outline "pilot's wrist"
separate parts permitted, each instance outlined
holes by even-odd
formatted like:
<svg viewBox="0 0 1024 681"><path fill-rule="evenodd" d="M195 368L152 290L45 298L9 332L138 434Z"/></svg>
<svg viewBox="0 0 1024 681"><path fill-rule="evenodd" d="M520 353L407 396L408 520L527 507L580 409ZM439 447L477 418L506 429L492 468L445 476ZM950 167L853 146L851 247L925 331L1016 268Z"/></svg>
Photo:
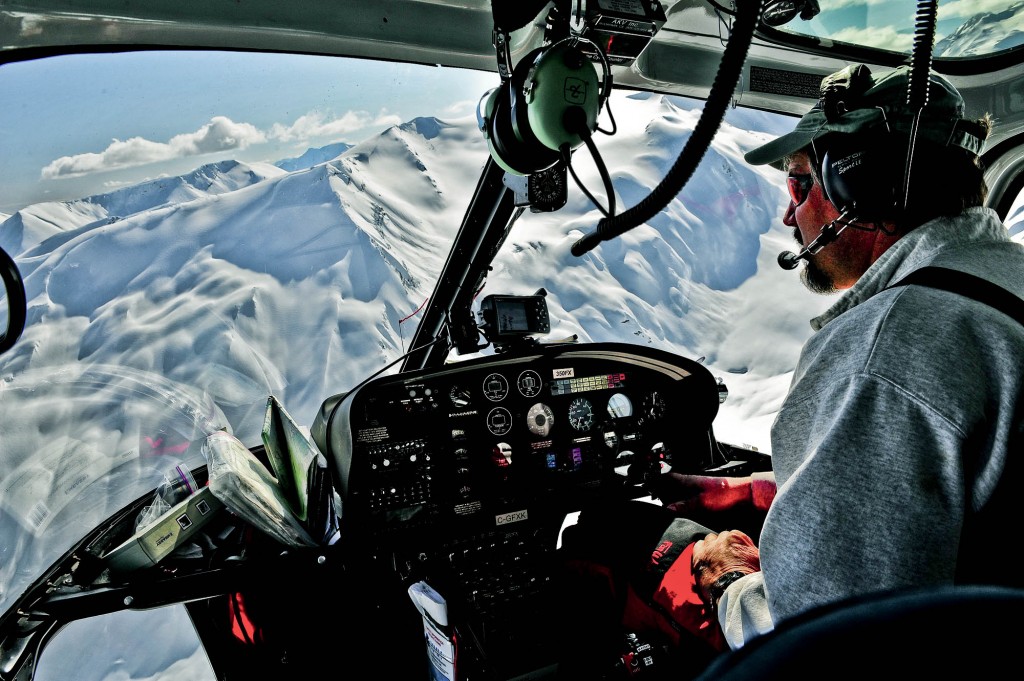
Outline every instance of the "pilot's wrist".
<svg viewBox="0 0 1024 681"><path fill-rule="evenodd" d="M730 571L718 577L708 590L708 600L707 604L712 613L717 613L718 603L727 588L733 583L743 577L752 573L741 571Z"/></svg>
<svg viewBox="0 0 1024 681"><path fill-rule="evenodd" d="M767 511L771 504L775 496L777 489L774 473L770 471L751 474L750 493L751 502L754 508L763 511Z"/></svg>

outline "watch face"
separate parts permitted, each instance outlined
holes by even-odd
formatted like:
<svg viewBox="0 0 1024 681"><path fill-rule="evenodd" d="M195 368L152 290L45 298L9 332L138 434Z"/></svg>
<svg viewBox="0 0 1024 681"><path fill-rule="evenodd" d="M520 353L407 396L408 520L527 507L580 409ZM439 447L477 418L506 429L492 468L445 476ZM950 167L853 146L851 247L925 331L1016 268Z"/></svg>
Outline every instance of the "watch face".
<svg viewBox="0 0 1024 681"><path fill-rule="evenodd" d="M564 206L567 200L567 172L565 166L560 163L550 168L530 175L528 181L528 197L531 208L535 212L556 210Z"/></svg>

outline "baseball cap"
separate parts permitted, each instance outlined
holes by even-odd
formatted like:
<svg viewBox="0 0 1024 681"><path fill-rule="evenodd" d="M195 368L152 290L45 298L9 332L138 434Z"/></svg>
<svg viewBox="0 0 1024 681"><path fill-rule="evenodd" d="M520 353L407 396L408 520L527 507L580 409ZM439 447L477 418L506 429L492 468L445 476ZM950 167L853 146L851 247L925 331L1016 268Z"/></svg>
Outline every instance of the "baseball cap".
<svg viewBox="0 0 1024 681"><path fill-rule="evenodd" d="M782 159L831 133L862 133L876 129L909 132L917 110L907 103L911 67L903 66L876 76L864 64L854 64L821 79L819 101L800 120L794 130L748 152L743 158L752 165L770 164L779 168ZM936 74L930 74L928 101L923 109L917 135L918 140L925 139L938 144L958 146L974 154L980 154L986 134L976 121L964 119L965 104L961 95L947 80Z"/></svg>

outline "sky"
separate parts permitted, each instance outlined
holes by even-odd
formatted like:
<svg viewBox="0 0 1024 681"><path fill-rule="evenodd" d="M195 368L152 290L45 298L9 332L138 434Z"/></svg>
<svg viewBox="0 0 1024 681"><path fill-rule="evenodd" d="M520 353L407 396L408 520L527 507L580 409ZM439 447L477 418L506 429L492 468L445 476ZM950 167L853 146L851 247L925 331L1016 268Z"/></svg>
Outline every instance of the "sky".
<svg viewBox="0 0 1024 681"><path fill-rule="evenodd" d="M418 115L429 102L446 101L446 110L431 112L440 116L471 114L483 93L497 84L497 75L469 71L297 55L269 55L223 52L136 53L79 55L5 64L0 75L0 147L4 152L4 163L0 165L0 213L9 213L31 203L84 197L148 178L184 173L225 151L232 151L231 157L243 161L276 161L331 142L352 142Z"/></svg>
<svg viewBox="0 0 1024 681"><path fill-rule="evenodd" d="M492 79L472 76L445 86L433 68L397 66L335 69L298 57L279 66L221 55L185 54L174 73L155 55L85 57L62 75L55 64L12 64L0 70L0 114L0 140L6 152L0 182L11 217L0 226L0 245L14 256L25 279L30 323L15 348L0 358L0 413L5 414L0 463L0 605L89 526L160 482L173 461L205 462L187 443L223 426L251 445L257 443L266 397L276 394L299 423L308 426L325 398L344 391L403 354L411 337L417 308L429 296L489 151L472 112ZM781 172L744 163L743 153L792 127L792 119L751 111L731 110L701 166L674 202L648 223L575 259L570 246L596 226L601 214L574 185L565 208L550 214L523 213L497 256L480 297L493 293L528 294L545 287L554 340L577 335L581 342L625 340L701 360L730 390L713 426L719 440L770 451L769 430L814 317L834 300L805 291L796 272L779 269L775 258L795 243L780 219L787 200ZM596 139L623 208L633 205L665 176L699 118L703 103L674 98L616 93L612 103L619 131ZM122 660L116 670L77 665L78 680L173 679L165 667L173 660L180 679L204 664L189 640L173 634L164 657ZM127 614L74 628L91 643L100 632L114 642L125 628L153 635L172 621ZM335 159L288 173L270 163L339 140L356 145ZM584 185L604 197L595 164L581 148L572 161ZM76 655L61 650L41 678L68 678ZM256 96L234 92L232 83L249 78L262 85ZM200 107L186 103L195 92L217 93L214 103ZM104 494L60 496L63 489L97 489ZM420 109L427 100L445 104L437 110Z"/></svg>

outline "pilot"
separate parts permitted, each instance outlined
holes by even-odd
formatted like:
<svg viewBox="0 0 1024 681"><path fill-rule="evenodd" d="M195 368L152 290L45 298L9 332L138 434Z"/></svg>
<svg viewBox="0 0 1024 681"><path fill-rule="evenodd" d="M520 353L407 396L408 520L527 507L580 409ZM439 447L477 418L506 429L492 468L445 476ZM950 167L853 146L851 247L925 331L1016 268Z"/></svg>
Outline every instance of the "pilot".
<svg viewBox="0 0 1024 681"><path fill-rule="evenodd" d="M814 292L841 295L825 313L810 322L815 332L803 348L789 390L771 430L773 476L717 478L669 473L660 480L659 498L680 518L648 546L657 547L649 560L625 566L633 571L630 589L658 615L719 647L736 648L807 609L885 590L964 583L989 583L1024 586L1024 572L1003 568L992 550L1020 532L1013 496L1022 484L1020 455L1024 452L1023 325L992 305L955 292L914 285L890 287L912 272L930 265L966 272L1024 298L1024 246L1013 241L995 211L983 206L988 193L979 158L991 119L968 120L962 95L944 78L932 74L925 105L910 106L908 67L877 74L854 64L822 80L820 99L791 132L745 154L749 164L772 166L786 173L790 202L783 219L802 248L778 258L784 269L802 265L801 281ZM709 531L709 527L736 527L715 521L726 510L766 510L756 531ZM601 522L608 537L608 513L580 518L581 537ZM648 572L662 561L666 548L674 552L672 565L658 569L659 582L643 587ZM643 620L634 607L623 619ZM685 550L668 547L686 541Z"/></svg>

